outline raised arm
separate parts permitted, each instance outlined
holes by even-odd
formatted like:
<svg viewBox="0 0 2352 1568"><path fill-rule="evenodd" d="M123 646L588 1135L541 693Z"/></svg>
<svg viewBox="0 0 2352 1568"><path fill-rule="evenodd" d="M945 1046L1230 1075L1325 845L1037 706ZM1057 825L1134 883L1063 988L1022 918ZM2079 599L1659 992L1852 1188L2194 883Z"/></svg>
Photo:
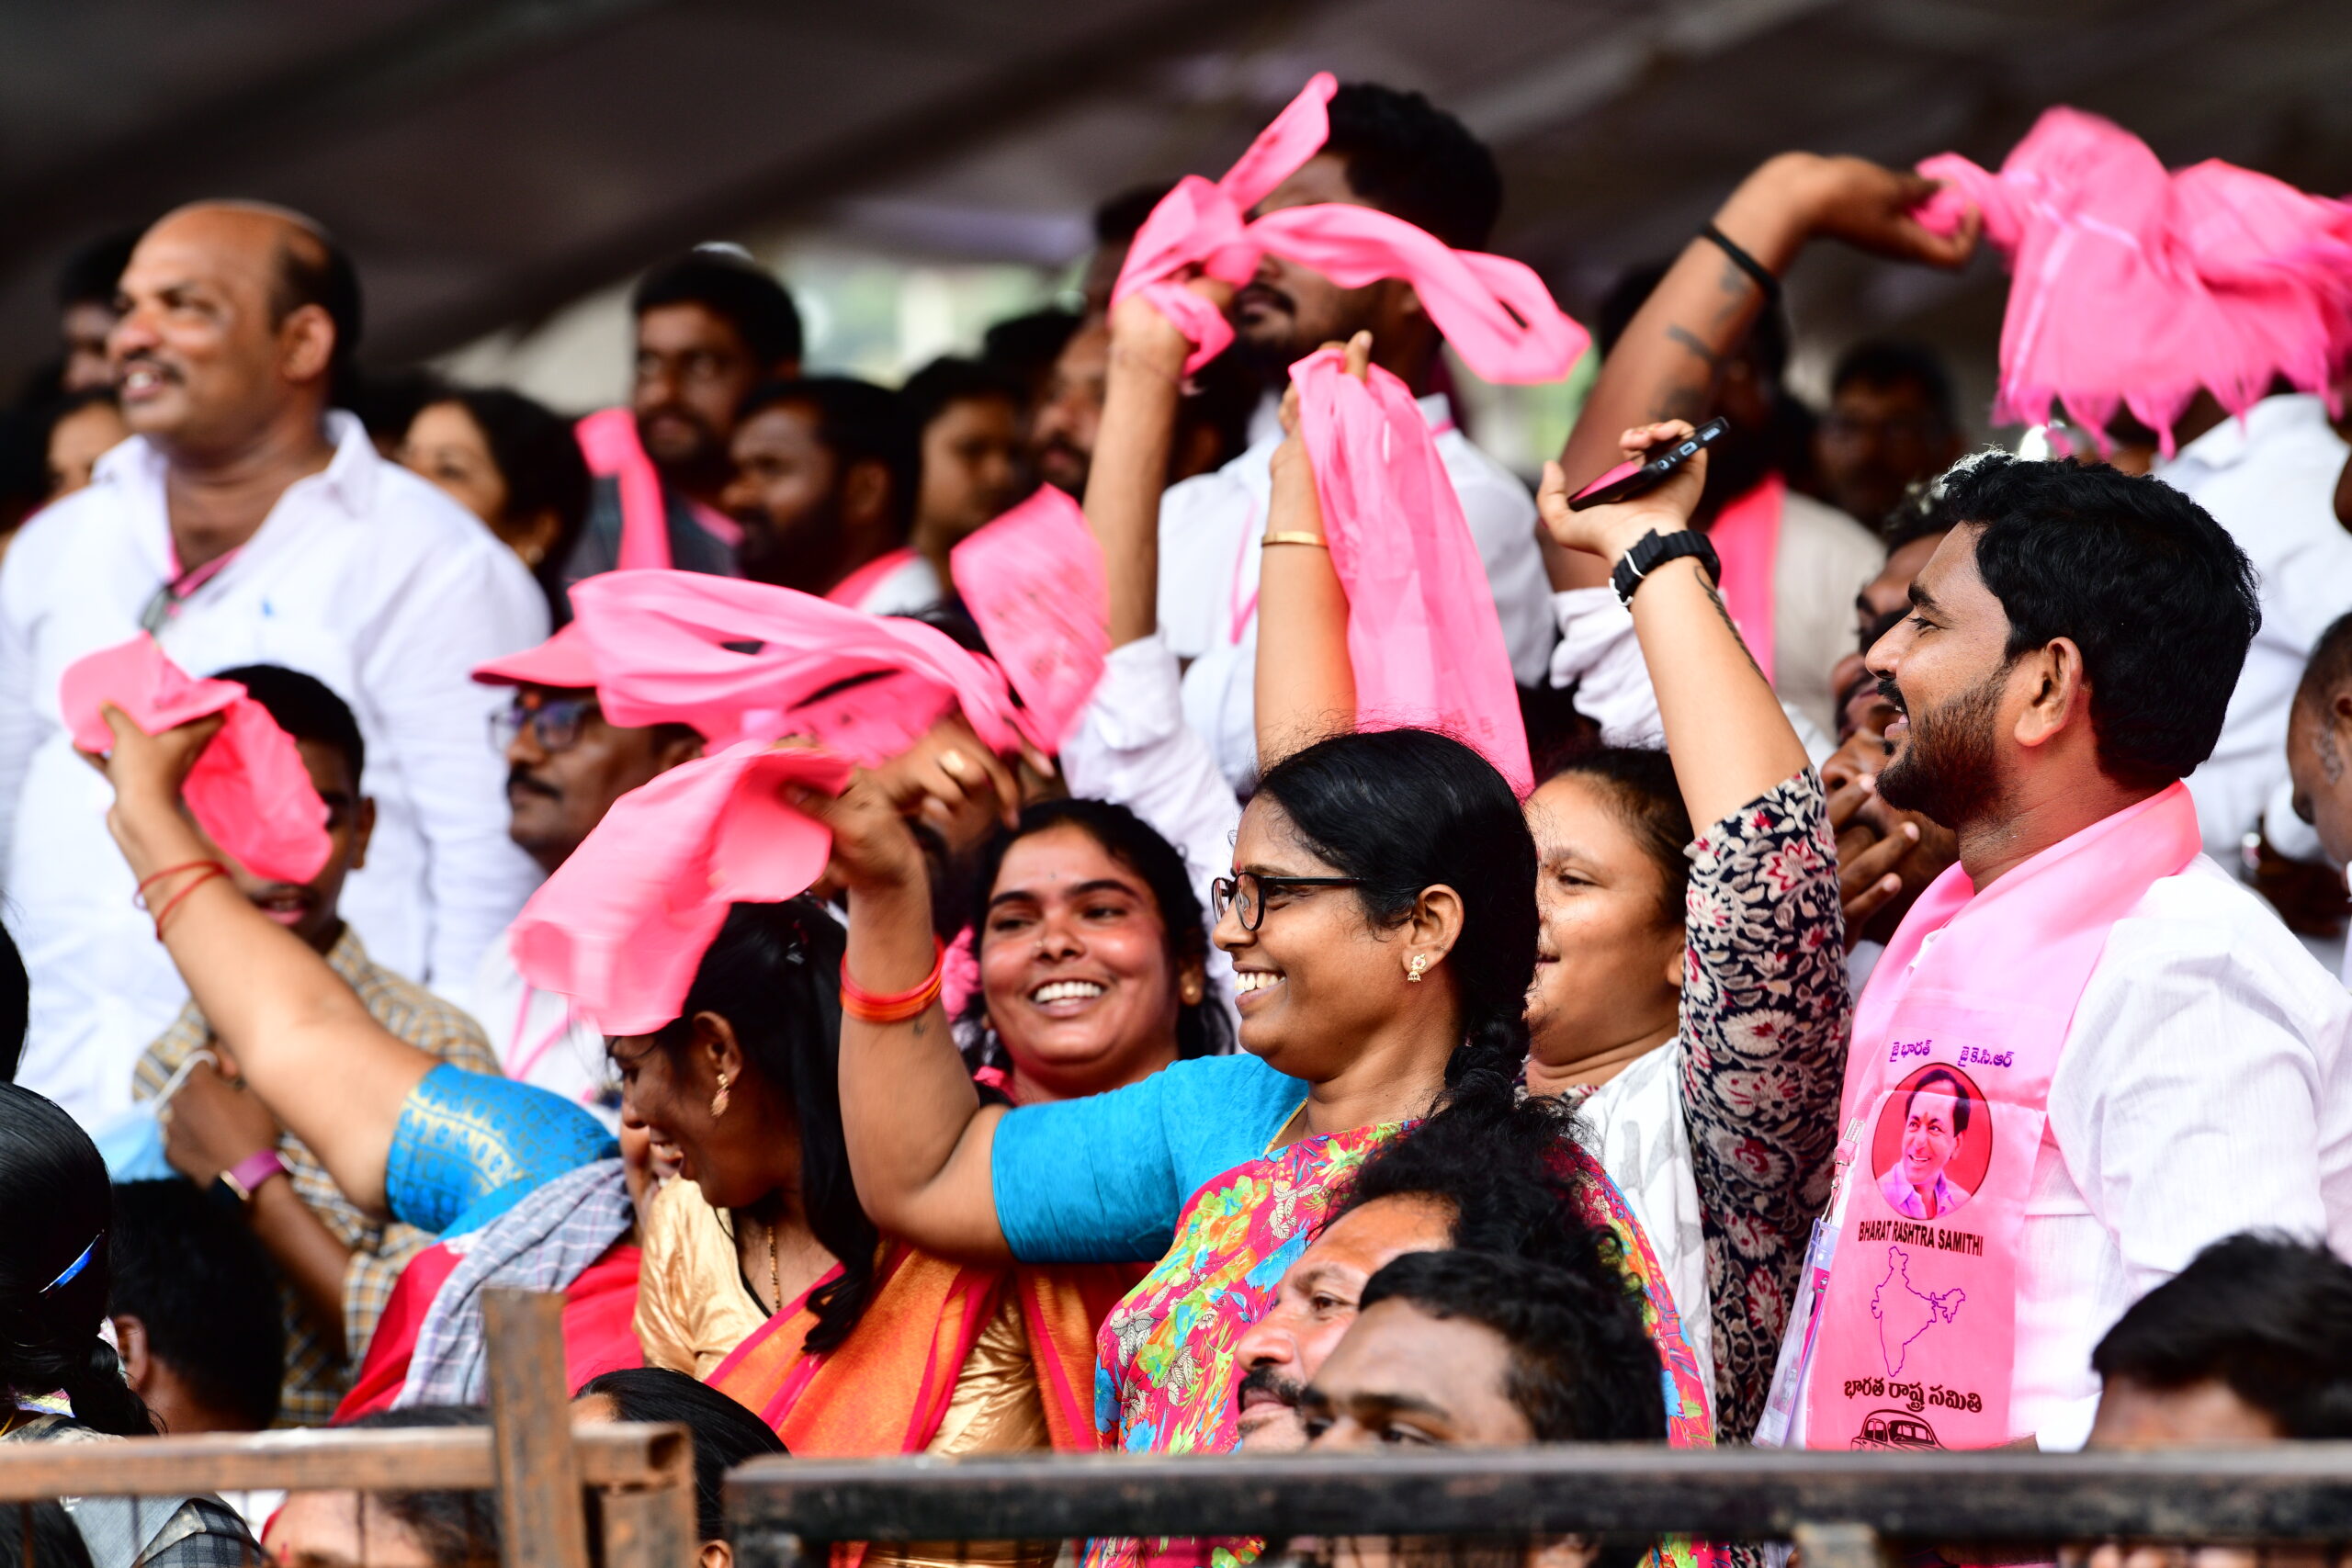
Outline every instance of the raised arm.
<svg viewBox="0 0 2352 1568"><path fill-rule="evenodd" d="M1570 491L1588 483L1617 460L1619 431L1676 419L1700 422L1712 407L1717 378L1767 301L1763 285L1713 240L1702 236L1689 243L1620 337L1565 446L1559 463ZM1973 211L1960 231L1948 239L1929 233L1910 213L1935 188L1934 182L1854 158L1792 152L1779 155L1756 169L1713 215L1713 227L1774 278L1783 274L1810 238L1827 235L1879 254L1951 268L1973 254L1980 224ZM1555 590L1602 586L1614 561L1557 547L1545 552Z"/></svg>
<svg viewBox="0 0 2352 1568"><path fill-rule="evenodd" d="M1354 676L1347 645L1349 604L1327 547L1322 545L1324 528L1314 467L1300 429L1295 386L1286 390L1281 410L1286 437L1272 459L1272 486L1261 550L1254 710L1261 773L1291 753L1321 739L1353 728L1356 710ZM1346 368L1360 380L1364 379L1373 344L1369 332L1357 333L1346 346Z"/></svg>
<svg viewBox="0 0 2352 1568"><path fill-rule="evenodd" d="M346 1198L372 1213L386 1214L385 1168L404 1101L435 1062L378 1025L349 987L300 940L254 908L226 875L206 875L199 863L221 857L180 809L180 784L219 725L208 719L150 738L110 705L105 712L116 739L103 766L117 794L107 824L136 876L159 878L147 891L151 908L169 911L162 939L207 1020L232 1055L241 1075L284 1124L315 1152Z"/></svg>

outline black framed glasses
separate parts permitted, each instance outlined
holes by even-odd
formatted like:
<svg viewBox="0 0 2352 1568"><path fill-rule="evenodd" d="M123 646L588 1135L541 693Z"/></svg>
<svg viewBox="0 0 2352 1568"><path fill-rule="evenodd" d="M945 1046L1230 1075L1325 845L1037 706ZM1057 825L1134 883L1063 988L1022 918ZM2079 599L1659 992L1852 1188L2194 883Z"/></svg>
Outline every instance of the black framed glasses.
<svg viewBox="0 0 2352 1568"><path fill-rule="evenodd" d="M491 714L488 723L492 748L503 755L527 727L540 749L550 754L567 750L579 741L587 720L600 711L595 697L545 697L519 693L508 706Z"/></svg>
<svg viewBox="0 0 2352 1568"><path fill-rule="evenodd" d="M1267 896L1294 890L1363 886L1363 878L1330 876L1282 876L1239 872L1231 876L1214 879L1211 886L1213 913L1219 921L1229 908L1237 912L1243 931L1254 933L1261 925Z"/></svg>

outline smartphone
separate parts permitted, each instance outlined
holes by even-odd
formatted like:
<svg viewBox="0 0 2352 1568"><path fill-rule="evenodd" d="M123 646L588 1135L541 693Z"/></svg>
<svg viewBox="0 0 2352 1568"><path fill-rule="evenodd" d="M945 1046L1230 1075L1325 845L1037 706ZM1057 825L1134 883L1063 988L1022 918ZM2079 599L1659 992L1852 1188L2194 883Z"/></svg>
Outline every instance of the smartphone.
<svg viewBox="0 0 2352 1568"><path fill-rule="evenodd" d="M1566 503L1574 511L1628 500L1657 487L1696 453L1718 440L1730 430L1728 419L1718 415L1697 428L1692 434L1648 459L1629 459L1603 473L1570 498Z"/></svg>

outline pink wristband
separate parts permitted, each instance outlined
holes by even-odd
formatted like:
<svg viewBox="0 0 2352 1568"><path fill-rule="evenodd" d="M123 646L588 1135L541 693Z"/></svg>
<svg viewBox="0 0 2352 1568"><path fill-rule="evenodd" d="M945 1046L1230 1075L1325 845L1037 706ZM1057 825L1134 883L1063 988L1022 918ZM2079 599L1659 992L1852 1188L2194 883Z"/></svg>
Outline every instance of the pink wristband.
<svg viewBox="0 0 2352 1568"><path fill-rule="evenodd" d="M275 1148L266 1148L250 1156L221 1174L220 1179L230 1186L241 1201L250 1203L255 1191L272 1177L290 1174Z"/></svg>

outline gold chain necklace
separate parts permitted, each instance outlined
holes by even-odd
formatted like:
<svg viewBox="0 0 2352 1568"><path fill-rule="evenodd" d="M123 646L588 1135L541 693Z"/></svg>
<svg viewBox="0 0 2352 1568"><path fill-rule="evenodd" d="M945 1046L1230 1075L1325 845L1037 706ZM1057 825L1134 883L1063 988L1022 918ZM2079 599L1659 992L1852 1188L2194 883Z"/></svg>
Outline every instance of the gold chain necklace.
<svg viewBox="0 0 2352 1568"><path fill-rule="evenodd" d="M785 1303L781 1292L775 1225L772 1224L766 1224L769 1258L771 1268L771 1285L775 1303L775 1312L781 1312Z"/></svg>

